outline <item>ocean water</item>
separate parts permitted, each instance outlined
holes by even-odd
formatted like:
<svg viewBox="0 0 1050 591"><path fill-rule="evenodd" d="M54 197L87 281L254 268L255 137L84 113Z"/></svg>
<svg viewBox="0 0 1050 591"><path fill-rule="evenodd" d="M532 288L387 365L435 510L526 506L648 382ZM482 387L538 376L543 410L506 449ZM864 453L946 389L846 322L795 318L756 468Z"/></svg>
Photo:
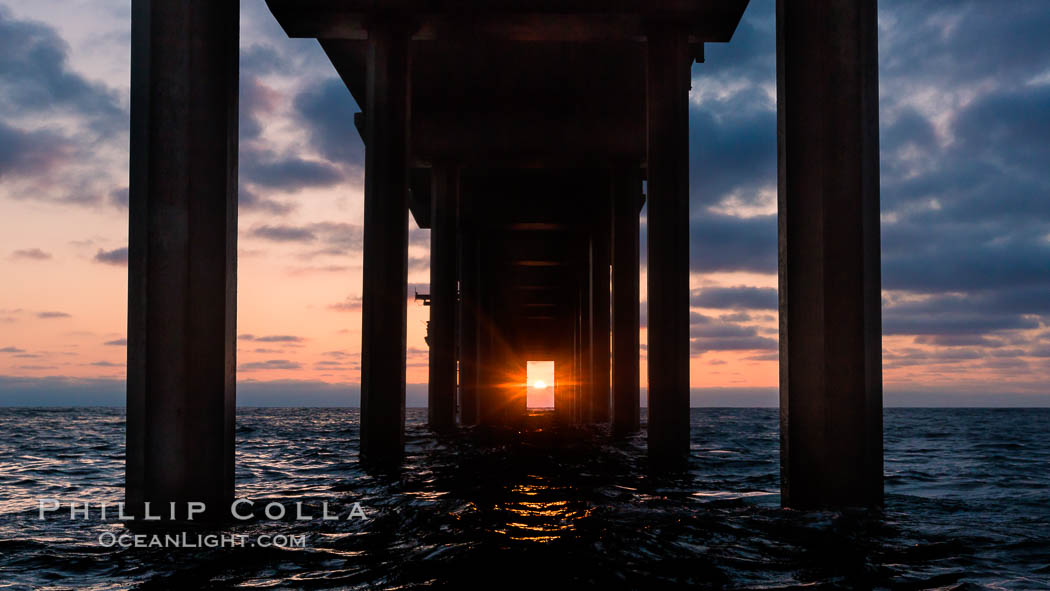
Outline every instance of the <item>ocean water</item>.
<svg viewBox="0 0 1050 591"><path fill-rule="evenodd" d="M601 429L557 429L536 414L527 432L493 439L474 430L439 439L424 427L424 411L409 410L406 463L399 474L370 476L357 465L358 412L353 409L239 409L237 419L237 496L257 502L301 503L314 515L326 501L332 513L344 515L358 502L367 518L332 521L257 518L225 528L224 533L305 536L305 547L149 548L103 547L99 535L125 530L116 520L55 518L38 519L38 498L118 502L122 498L124 421L122 409L0 409L0 589L454 588L639 589L1050 589L1050 409L887 409L885 413L886 505L874 512L802 512L780 509L778 491L778 418L774 409L693 409L690 471L671 477L649 475L644 462L644 433L618 442Z"/></svg>

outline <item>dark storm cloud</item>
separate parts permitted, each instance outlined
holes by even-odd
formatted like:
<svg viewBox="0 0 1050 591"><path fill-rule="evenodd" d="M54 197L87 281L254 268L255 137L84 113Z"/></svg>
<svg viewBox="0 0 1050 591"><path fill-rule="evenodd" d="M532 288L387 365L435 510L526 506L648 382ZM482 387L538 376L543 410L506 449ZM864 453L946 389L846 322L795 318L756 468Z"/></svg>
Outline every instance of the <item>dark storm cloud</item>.
<svg viewBox="0 0 1050 591"><path fill-rule="evenodd" d="M770 0L752 0L730 44L705 44L706 61L693 66L692 95L695 101L690 110L690 139L691 205L694 216L701 216L707 207L718 203L729 194L735 194L741 204L754 204L758 196L758 188L776 184L776 117L775 104L770 92L775 86L775 52L774 3Z"/></svg>
<svg viewBox="0 0 1050 591"><path fill-rule="evenodd" d="M101 263L118 266L126 266L128 263L128 247L122 247L109 251L100 248L94 257L94 261Z"/></svg>
<svg viewBox="0 0 1050 591"><path fill-rule="evenodd" d="M305 89L295 97L294 106L305 123L315 147L330 161L363 168L364 164L364 145L354 125L354 113L359 110L352 96L340 78L334 77Z"/></svg>
<svg viewBox="0 0 1050 591"><path fill-rule="evenodd" d="M704 207L716 204L730 194L737 193L738 199L746 205L757 202L759 188L776 185L776 114L774 110L734 111L719 117L706 107L693 107L690 113L691 206L694 212L701 213ZM733 100L742 100L741 95L749 92L765 94L761 89L751 89L732 94Z"/></svg>
<svg viewBox="0 0 1050 591"><path fill-rule="evenodd" d="M1021 88L1013 91L993 93L977 101L961 113L954 126L956 137L965 143L970 154L985 162L1000 164L1004 172L1013 171L1021 173L1042 171L1050 160L1050 143L1046 142L1050 135L1050 84ZM1036 210L1045 216L1050 212L1045 199L1032 200L1042 206ZM1046 175L1039 175L1038 180L1045 190Z"/></svg>
<svg viewBox="0 0 1050 591"><path fill-rule="evenodd" d="M981 335L993 332L1018 329L1033 329L1041 327L1037 316L1050 314L1050 290L1036 288L1029 290L993 290L975 293L934 295L918 301L892 302L884 304L883 332L888 335L900 334L923 335Z"/></svg>
<svg viewBox="0 0 1050 591"><path fill-rule="evenodd" d="M690 221L690 266L693 271L700 272L727 271L749 271L775 273L777 268L777 223L775 214L743 218L727 215L705 214Z"/></svg>
<svg viewBox="0 0 1050 591"><path fill-rule="evenodd" d="M53 28L41 23L15 19L6 7L0 5L0 110L9 114L47 113L55 111L71 112L87 118L94 129L101 133L115 132L126 128L126 111L122 108L117 94L101 84L89 81L71 69L68 62L69 46Z"/></svg>
<svg viewBox="0 0 1050 591"><path fill-rule="evenodd" d="M1038 84L1038 78L1050 72L1050 14L1039 2L1017 2L992 5L980 2L893 2L882 2L881 18L892 26L884 27L880 51L883 91L882 162L882 204L889 217L883 224L884 286L889 288L935 295L927 302L887 307L888 329L902 333L971 334L1031 327L1050 301L1050 167L1050 144L1050 78ZM910 88L932 89L950 98L933 111L947 119L943 126L946 137L938 138L934 123L907 102ZM952 103L951 93L973 92L975 100Z"/></svg>
<svg viewBox="0 0 1050 591"><path fill-rule="evenodd" d="M879 2L880 16L880 72L883 78L904 78L928 80L938 84L952 84L993 76L1000 80L1024 80L1034 71L1045 69L1050 60L1050 46L1046 33L1050 28L1050 15L1043 1L992 3L976 0L944 2L932 0L883 0Z"/></svg>
<svg viewBox="0 0 1050 591"><path fill-rule="evenodd" d="M691 306L706 308L731 309L747 309L751 310L764 309L776 310L778 302L778 297L776 288L762 288L741 286L739 287L706 287L693 291L690 300Z"/></svg>
<svg viewBox="0 0 1050 591"><path fill-rule="evenodd" d="M927 293L992 289L1050 288L1050 244L1033 237L1019 236L1003 227L995 237L984 240L967 232L941 227L941 235L932 235L925 241L918 237L913 238L914 242L904 242L884 247L883 258L884 288ZM892 227L888 229L884 244L891 241L898 232ZM914 231L921 234L922 228L915 227Z"/></svg>

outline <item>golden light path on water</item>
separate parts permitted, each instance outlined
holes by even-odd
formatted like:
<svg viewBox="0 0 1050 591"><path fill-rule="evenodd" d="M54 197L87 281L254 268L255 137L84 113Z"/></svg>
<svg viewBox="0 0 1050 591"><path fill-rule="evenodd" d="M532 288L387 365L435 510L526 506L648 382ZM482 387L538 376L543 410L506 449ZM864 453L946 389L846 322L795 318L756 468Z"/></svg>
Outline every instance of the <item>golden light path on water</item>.
<svg viewBox="0 0 1050 591"><path fill-rule="evenodd" d="M569 501L570 490L561 486L552 486L546 483L546 479L540 476L528 476L533 482L519 484L511 489L512 495L519 498L498 508L509 513L505 527L495 530L513 540L541 543L554 541L575 530L577 522L589 515L590 510L585 508L576 508Z"/></svg>

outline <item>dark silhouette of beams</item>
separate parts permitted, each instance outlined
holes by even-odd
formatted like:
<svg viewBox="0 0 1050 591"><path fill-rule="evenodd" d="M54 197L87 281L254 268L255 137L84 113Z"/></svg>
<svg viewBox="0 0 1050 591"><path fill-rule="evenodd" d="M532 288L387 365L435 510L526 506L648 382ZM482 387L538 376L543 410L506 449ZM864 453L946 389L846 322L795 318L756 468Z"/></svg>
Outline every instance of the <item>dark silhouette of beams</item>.
<svg viewBox="0 0 1050 591"><path fill-rule="evenodd" d="M877 44L877 1L827 2L820 0L780 0L777 4L778 84L781 456L783 505L799 508L880 504L882 499L882 429Z"/></svg>
<svg viewBox="0 0 1050 591"><path fill-rule="evenodd" d="M238 113L238 9L237 4L144 0L133 2L129 260L126 499L129 514L142 515L146 502L153 505L151 513L169 518L168 503L204 502L207 506L205 517L219 518L227 514L234 490L234 449Z"/></svg>
<svg viewBox="0 0 1050 591"><path fill-rule="evenodd" d="M749 0L698 0L656 3L651 0L626 0L616 3L613 11L608 0L572 0L499 3L486 2L474 4L456 1L408 0L397 4L398 10L417 17L422 25L413 37L422 40L444 40L460 38L465 32L478 39L507 39L523 41L636 41L644 38L647 23L654 19L672 20L687 28L687 33L699 41L729 41ZM375 10L375 0L356 0L337 2L318 0L268 0L267 4L290 37L316 37L350 39L368 39L368 15Z"/></svg>

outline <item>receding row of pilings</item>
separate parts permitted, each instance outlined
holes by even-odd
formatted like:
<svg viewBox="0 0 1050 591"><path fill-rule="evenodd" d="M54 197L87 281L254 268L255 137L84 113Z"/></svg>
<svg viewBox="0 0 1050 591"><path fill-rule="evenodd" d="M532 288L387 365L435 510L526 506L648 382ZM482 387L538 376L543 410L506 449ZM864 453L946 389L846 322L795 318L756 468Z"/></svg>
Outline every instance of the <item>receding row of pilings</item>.
<svg viewBox="0 0 1050 591"><path fill-rule="evenodd" d="M626 162L607 169L577 169L553 171L476 171L469 175L450 164L432 168L431 238L430 357L428 420L434 430L447 430L460 425L518 423L526 412L526 365L528 360L553 360L555 416L562 422L612 422L613 430L622 434L639 430L639 210L643 203L640 162ZM395 448L390 455L395 462L402 450Z"/></svg>
<svg viewBox="0 0 1050 591"><path fill-rule="evenodd" d="M164 0L137 0L133 2L128 345L127 499L131 512L141 512L143 502L203 501L210 507L227 507L233 497L236 334L238 3ZM782 499L789 506L875 505L882 499L877 40L876 1L779 0L777 6L780 322ZM409 31L378 20L368 34L368 75L362 354L362 454L378 458L398 456L403 445L406 314L409 73ZM647 42L648 144L647 167L649 444L652 457L680 457L689 453L689 214L688 99L691 60L684 30L668 23L650 28ZM432 376L447 388L450 314L447 302L456 296L448 278L450 217L441 217L449 204L436 202L434 301L446 303L434 326L446 343L434 351L442 370ZM629 284L636 275L630 264L617 266L617 256L636 257L637 247L614 239L611 256L614 283ZM635 233L638 218L613 206L612 232ZM441 394L431 419L448 425L453 400ZM454 177L437 173L435 200L453 194ZM636 324L628 306L613 306L614 326ZM613 418L632 425L635 408L613 405ZM460 292L482 289L485 279L462 275ZM615 363L615 385L630 383L629 363ZM470 405L461 405L463 419L470 422ZM636 182L622 182L629 197ZM634 175L632 167L611 167Z"/></svg>

